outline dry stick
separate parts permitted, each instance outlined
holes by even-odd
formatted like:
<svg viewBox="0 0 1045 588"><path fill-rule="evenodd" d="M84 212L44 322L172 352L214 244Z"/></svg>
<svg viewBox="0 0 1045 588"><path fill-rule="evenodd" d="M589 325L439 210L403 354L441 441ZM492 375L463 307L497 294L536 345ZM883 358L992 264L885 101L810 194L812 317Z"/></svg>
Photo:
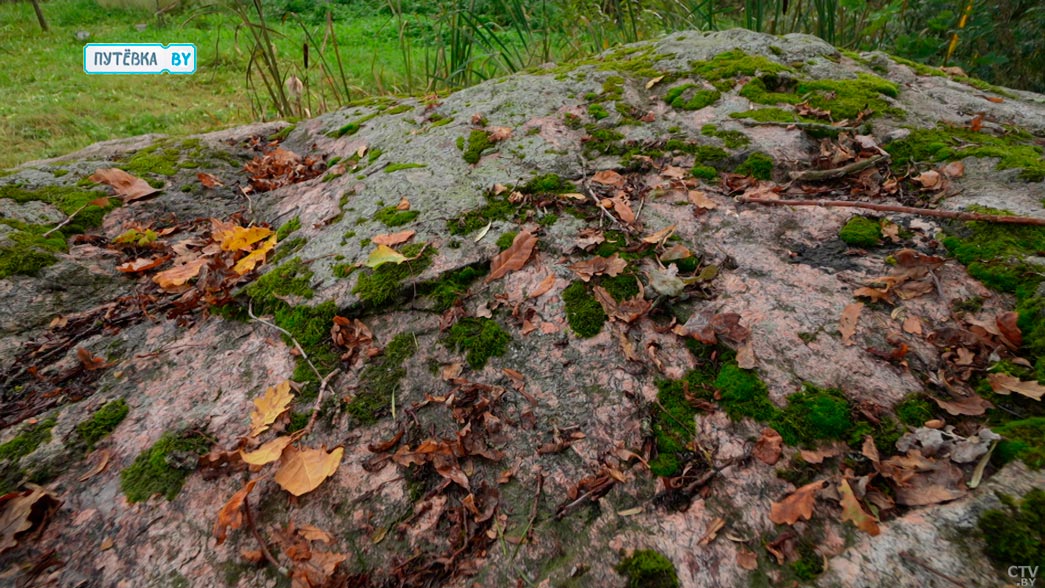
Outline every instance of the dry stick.
<svg viewBox="0 0 1045 588"><path fill-rule="evenodd" d="M244 495L243 507L246 517L248 525L252 534L258 543L262 553L268 562L275 568L277 572L284 576L288 576L288 570L277 561L269 550L266 544L262 538L255 524L249 504L249 497Z"/></svg>
<svg viewBox="0 0 1045 588"><path fill-rule="evenodd" d="M751 203L764 205L797 206L849 207L888 212L894 212L925 216L954 219L965 221L979 221L1004 224L1011 224L1045 226L1045 219L1021 216L1000 216L978 213L936 210L903 206L844 201L824 200L770 200L748 197L742 195L735 198L739 202Z"/></svg>
<svg viewBox="0 0 1045 588"><path fill-rule="evenodd" d="M279 326L258 317L252 312L252 301L248 305L248 315L256 321L278 330L289 338L293 343L303 359L305 360L316 376L320 381L319 388L309 421L304 430L303 436L308 435L311 431L314 424L317 418L320 406L324 398L324 394L327 388L328 380L340 372L340 368L336 369L325 377L321 375L318 370L309 358L307 354L295 337L288 331Z"/></svg>
<svg viewBox="0 0 1045 588"><path fill-rule="evenodd" d="M82 206L76 210L71 214L63 221L59 224L51 229L45 232L41 237L45 238L54 232L58 230L73 220L76 215L90 205L90 202Z"/></svg>
<svg viewBox="0 0 1045 588"><path fill-rule="evenodd" d="M884 155L878 155L873 157L855 162L838 168L823 170L806 170L798 172L790 172L789 177L794 181L814 181L839 178L858 171L877 165L879 162L888 160L890 156Z"/></svg>

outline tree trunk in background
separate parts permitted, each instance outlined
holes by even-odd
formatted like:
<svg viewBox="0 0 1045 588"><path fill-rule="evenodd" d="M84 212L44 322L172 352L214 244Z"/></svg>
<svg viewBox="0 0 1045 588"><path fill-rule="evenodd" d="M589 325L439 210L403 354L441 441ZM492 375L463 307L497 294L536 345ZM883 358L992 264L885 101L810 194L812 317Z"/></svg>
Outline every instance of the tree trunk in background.
<svg viewBox="0 0 1045 588"><path fill-rule="evenodd" d="M41 27L44 32L49 32L49 27L42 11L39 4L39 0L31 0L34 9L39 23Z"/></svg>

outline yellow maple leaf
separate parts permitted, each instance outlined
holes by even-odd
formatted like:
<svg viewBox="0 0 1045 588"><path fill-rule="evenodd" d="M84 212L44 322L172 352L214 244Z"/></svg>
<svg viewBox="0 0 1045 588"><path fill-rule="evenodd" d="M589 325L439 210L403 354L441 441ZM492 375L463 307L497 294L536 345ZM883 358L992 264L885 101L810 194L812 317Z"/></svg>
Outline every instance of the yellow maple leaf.
<svg viewBox="0 0 1045 588"><path fill-rule="evenodd" d="M153 277L153 281L159 285L162 289L172 289L181 286L198 275L202 267L207 264L207 259L201 257L158 273Z"/></svg>
<svg viewBox="0 0 1045 588"><path fill-rule="evenodd" d="M252 271L256 266L264 261L267 253L273 249L277 243L277 235L272 235L267 241L235 264L233 270L239 275L243 275Z"/></svg>
<svg viewBox="0 0 1045 588"><path fill-rule="evenodd" d="M222 233L220 243L222 250L227 251L248 251L257 242L273 234L271 229L263 227L253 227L247 228L236 226L230 230Z"/></svg>
<svg viewBox="0 0 1045 588"><path fill-rule="evenodd" d="M300 496L315 489L336 472L340 464L344 451L344 447L337 447L328 453L324 448L315 449L311 448L299 449L294 446L289 446L283 452L280 469L276 473L274 479L286 491L296 496Z"/></svg>
<svg viewBox="0 0 1045 588"><path fill-rule="evenodd" d="M290 381L286 380L276 386L268 388L263 396L253 400L255 408L251 415L251 430L249 436L254 437L266 430L282 414L288 409L294 395L290 390Z"/></svg>
<svg viewBox="0 0 1045 588"><path fill-rule="evenodd" d="M241 455L243 461L249 464L259 466L274 462L280 459L285 448L296 439L294 436L281 436L267 442L262 445L256 450L252 452L248 452L240 451Z"/></svg>

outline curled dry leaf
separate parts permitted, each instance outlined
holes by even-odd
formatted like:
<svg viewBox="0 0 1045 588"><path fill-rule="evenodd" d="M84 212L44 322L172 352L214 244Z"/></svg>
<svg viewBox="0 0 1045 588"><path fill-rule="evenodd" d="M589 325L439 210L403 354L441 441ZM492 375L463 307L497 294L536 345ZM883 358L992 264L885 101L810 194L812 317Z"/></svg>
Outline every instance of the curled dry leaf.
<svg viewBox="0 0 1045 588"><path fill-rule="evenodd" d="M611 277L615 277L621 273L627 266L627 262L619 257L618 253L614 253L611 257L607 258L598 256L580 261L568 266L582 281L587 282L591 280L593 276L600 275L607 275Z"/></svg>
<svg viewBox="0 0 1045 588"><path fill-rule="evenodd" d="M711 210L716 208L718 206L709 198L708 198L705 192L697 190L689 190L688 195L689 201L699 209L706 210Z"/></svg>
<svg viewBox="0 0 1045 588"><path fill-rule="evenodd" d="M963 176L965 171L964 163L960 161L954 161L945 165L941 170L944 175L951 178L959 178Z"/></svg>
<svg viewBox="0 0 1045 588"><path fill-rule="evenodd" d="M753 457L768 465L773 465L778 462L782 452L783 439L774 429L768 427L763 429L760 437L756 443L752 453Z"/></svg>
<svg viewBox="0 0 1045 588"><path fill-rule="evenodd" d="M131 202L160 192L160 190L152 187L145 181L117 168L99 168L88 178L92 181L112 186L116 195L120 197L126 202Z"/></svg>
<svg viewBox="0 0 1045 588"><path fill-rule="evenodd" d="M220 179L213 175L205 172L197 173L197 178L204 187L209 189L210 188L220 187L224 186Z"/></svg>
<svg viewBox="0 0 1045 588"><path fill-rule="evenodd" d="M1007 395L1014 393L1030 398L1034 400L1040 401L1045 393L1045 387L1033 380L1029 381L1023 381L1016 377L1002 373L992 373L987 376L988 381L993 391L998 394Z"/></svg>
<svg viewBox="0 0 1045 588"><path fill-rule="evenodd" d="M268 388L263 396L253 400L255 407L251 415L251 430L248 436L253 437L268 429L271 424L288 409L294 395L291 391L290 381L286 380L276 386Z"/></svg>
<svg viewBox="0 0 1045 588"><path fill-rule="evenodd" d="M536 236L525 230L518 233L509 247L495 256L491 262L491 270L489 275L485 278L484 283L488 283L504 276L510 271L516 271L522 268L528 261L538 240Z"/></svg>
<svg viewBox="0 0 1045 588"><path fill-rule="evenodd" d="M296 496L300 496L312 491L320 485L338 469L344 452L344 447L338 447L329 452L322 448L311 448L299 449L292 445L284 449L280 468L276 473L274 479L286 491Z"/></svg>
<svg viewBox="0 0 1045 588"><path fill-rule="evenodd" d="M923 189L930 190L938 190L943 188L943 179L940 173L933 170L930 170L912 178L913 180L921 185Z"/></svg>
<svg viewBox="0 0 1045 588"><path fill-rule="evenodd" d="M155 268L161 265L171 258L169 256L157 256L153 258L138 258L120 265L115 268L122 273L137 273L147 271Z"/></svg>
<svg viewBox="0 0 1045 588"><path fill-rule="evenodd" d="M864 307L863 303L855 302L848 305L844 308L840 318L839 331L842 336L842 340L843 344L849 346L853 344L852 338L855 334L860 315Z"/></svg>
<svg viewBox="0 0 1045 588"><path fill-rule="evenodd" d="M371 242L377 245L385 245L389 247L393 247L409 241L417 232L413 230L405 230L399 232L388 234L383 234L375 236L371 239Z"/></svg>
<svg viewBox="0 0 1045 588"><path fill-rule="evenodd" d="M406 197L402 197L400 201L396 206L396 209L400 211L409 211L411 206L410 203Z"/></svg>
<svg viewBox="0 0 1045 588"><path fill-rule="evenodd" d="M27 484L27 490L9 493L0 497L0 554L18 545L18 535L37 527L44 525L50 517L51 513L62 504L51 491L34 484Z"/></svg>
<svg viewBox="0 0 1045 588"><path fill-rule="evenodd" d="M841 517L843 521L851 521L858 529L862 530L872 536L877 536L880 532L878 524L874 517L865 512L861 504L854 494L853 490L847 480L843 479L838 488L839 494L841 495L840 502L842 509Z"/></svg>
<svg viewBox="0 0 1045 588"><path fill-rule="evenodd" d="M623 187L625 182L625 178L615 171L611 170L601 170L592 176L592 182L607 186L618 187Z"/></svg>
<svg viewBox="0 0 1045 588"><path fill-rule="evenodd" d="M946 400L934 397L931 397L934 402L948 413L954 416L977 416L985 414L988 409L993 407L993 404L977 395L974 394L960 399L952 400Z"/></svg>
<svg viewBox="0 0 1045 588"><path fill-rule="evenodd" d="M645 87L648 91L650 89L666 77L663 75L652 78L646 82Z"/></svg>
<svg viewBox="0 0 1045 588"><path fill-rule="evenodd" d="M825 487L826 481L821 480L806 485L799 488L779 502L772 503L770 513L770 520L775 523L793 525L800 519L808 520L812 518L812 513L817 493Z"/></svg>
<svg viewBox="0 0 1045 588"><path fill-rule="evenodd" d="M659 245L672 235L676 229L676 225L673 224L642 238L641 241L644 243Z"/></svg>
<svg viewBox="0 0 1045 588"><path fill-rule="evenodd" d="M999 332L1007 341L1014 350L1023 345L1022 333L1017 323L1019 316L1017 312L1011 311L1002 314L996 317L996 322Z"/></svg>
<svg viewBox="0 0 1045 588"><path fill-rule="evenodd" d="M85 371L93 371L105 368L111 365L106 362L105 358L99 356L95 356L85 348L81 347L76 350L77 357Z"/></svg>
<svg viewBox="0 0 1045 588"><path fill-rule="evenodd" d="M228 529L238 529L243 526L244 518L243 505L247 497L256 484L256 480L250 480L227 501L219 511L213 530L218 545L221 545L227 537L227 533Z"/></svg>
<svg viewBox="0 0 1045 588"><path fill-rule="evenodd" d="M90 470L79 477L77 481L83 482L91 478L105 470L110 458L110 454L108 450L102 450L96 453L97 462Z"/></svg>

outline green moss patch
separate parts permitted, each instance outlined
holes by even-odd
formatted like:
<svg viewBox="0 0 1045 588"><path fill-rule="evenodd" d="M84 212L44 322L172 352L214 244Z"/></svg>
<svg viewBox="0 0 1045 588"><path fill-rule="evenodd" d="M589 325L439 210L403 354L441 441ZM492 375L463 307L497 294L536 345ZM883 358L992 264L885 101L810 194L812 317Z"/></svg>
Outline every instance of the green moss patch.
<svg viewBox="0 0 1045 588"><path fill-rule="evenodd" d="M749 417L761 422L768 422L776 415L777 409L769 399L768 390L764 384L754 371L741 369L734 363L730 362L723 365L714 382L714 387L720 391L719 404L731 419L738 420L745 417Z"/></svg>
<svg viewBox="0 0 1045 588"><path fill-rule="evenodd" d="M562 294L567 321L574 333L580 337L586 338L596 336L601 330L603 325L606 321L607 317L601 306L582 281L575 281L566 288Z"/></svg>
<svg viewBox="0 0 1045 588"><path fill-rule="evenodd" d="M696 84L689 84L683 84L669 89L664 98L665 102L677 109L684 110L698 110L711 105L718 101L722 94L718 90L701 88Z"/></svg>
<svg viewBox="0 0 1045 588"><path fill-rule="evenodd" d="M1023 133L1015 132L1002 136L955 127L938 127L934 129L915 129L906 137L885 146L898 170L912 164L956 160L968 157L995 157L1000 159L995 169L1020 169L1019 177L1025 181L1039 182L1045 179L1045 159L1042 146L1034 144L1032 137Z"/></svg>
<svg viewBox="0 0 1045 588"><path fill-rule="evenodd" d="M494 146L494 142L490 140L490 134L486 131L478 129L474 129L462 143L463 151L463 159L468 163L473 165L478 163L484 151L488 150Z"/></svg>
<svg viewBox="0 0 1045 588"><path fill-rule="evenodd" d="M677 588L681 586L674 566L670 560L662 554L653 550L636 550L632 555L621 560L614 569L627 579L627 588Z"/></svg>
<svg viewBox="0 0 1045 588"><path fill-rule="evenodd" d="M1029 491L1019 503L1007 496L1001 496L1006 508L986 510L977 523L984 542L984 551L996 566L1002 569L1011 569L1010 566L1037 566L1038 570L1045 569L1045 490L1036 488Z"/></svg>
<svg viewBox="0 0 1045 588"><path fill-rule="evenodd" d="M377 211L374 215L374 219L388 227L396 227L405 225L413 221L419 216L419 212L415 210L398 210L396 206L388 206Z"/></svg>
<svg viewBox="0 0 1045 588"><path fill-rule="evenodd" d="M854 427L850 404L839 389L822 389L806 384L803 390L789 396L787 407L777 413L770 423L788 445L800 445L811 446L820 440L848 440Z"/></svg>
<svg viewBox="0 0 1045 588"><path fill-rule="evenodd" d="M913 394L906 397L894 407L894 412L901 423L914 428L921 427L926 422L934 417L933 406L924 396L917 394Z"/></svg>
<svg viewBox="0 0 1045 588"><path fill-rule="evenodd" d="M349 136L353 135L359 131L365 123L377 116L380 113L372 113L350 122L349 122L335 130L328 132L326 136L333 138L339 138L345 136Z"/></svg>
<svg viewBox="0 0 1045 588"><path fill-rule="evenodd" d="M876 246L880 243L882 236L880 222L861 216L855 216L848 221L839 232L839 238L850 246L867 248Z"/></svg>
<svg viewBox="0 0 1045 588"><path fill-rule="evenodd" d="M402 170L411 169L423 168L427 167L427 164L415 163L390 163L384 168L383 173L391 173Z"/></svg>
<svg viewBox="0 0 1045 588"><path fill-rule="evenodd" d="M51 431L56 424L56 419L52 417L35 424L26 426L19 434L10 440L0 445L0 461L16 461L34 452L40 445L51 440Z"/></svg>
<svg viewBox="0 0 1045 588"><path fill-rule="evenodd" d="M129 412L128 404L122 399L118 399L105 404L92 414L89 418L82 421L75 427L75 432L80 441L85 445L87 451L93 450L97 443L111 433L123 420Z"/></svg>
<svg viewBox="0 0 1045 588"><path fill-rule="evenodd" d="M794 72L793 68L780 64L765 57L750 55L740 50L731 50L717 55L710 60L701 62L699 61L691 63L692 73L710 81L715 81L723 79L734 79L740 76L750 76Z"/></svg>
<svg viewBox="0 0 1045 588"><path fill-rule="evenodd" d="M293 259L279 266L260 277L247 287L246 292L254 301L258 311L263 312L271 312L282 302L276 297L297 296L310 300L314 295L311 285L313 271L298 258Z"/></svg>
<svg viewBox="0 0 1045 588"><path fill-rule="evenodd" d="M296 216L291 219L279 227L276 233L278 242L281 242L292 233L300 229L301 225L300 218Z"/></svg>
<svg viewBox="0 0 1045 588"><path fill-rule="evenodd" d="M474 282L488 273L488 268L484 266L480 267L467 266L456 271L446 272L437 278L418 285L418 292L430 298L434 304L434 310L441 312L450 308L465 294Z"/></svg>
<svg viewBox="0 0 1045 588"><path fill-rule="evenodd" d="M518 235L518 231L510 231L505 233L504 233L497 239L496 244L500 251L504 251L513 244L514 238Z"/></svg>
<svg viewBox="0 0 1045 588"><path fill-rule="evenodd" d="M1019 459L1033 469L1040 469L1045 467L1045 417L1035 417L1027 419L1012 421L993 428L994 432L1000 434L1003 438L996 448L996 457L1002 463L1006 463L1015 459Z"/></svg>
<svg viewBox="0 0 1045 588"><path fill-rule="evenodd" d="M207 453L211 445L211 441L201 434L195 433L176 434L166 433L149 448L141 453L130 466L121 471L120 476L121 488L130 503L143 501L157 494L165 496L169 500L173 500L180 491L186 478L196 467L196 457Z"/></svg>
<svg viewBox="0 0 1045 588"><path fill-rule="evenodd" d="M360 388L356 395L346 406L346 411L364 425L372 424L389 412L400 381L407 373L402 364L416 353L417 347L415 336L411 333L401 333L392 339L384 349L381 355L370 360L359 376Z"/></svg>
<svg viewBox="0 0 1045 588"><path fill-rule="evenodd" d="M742 148L746 146L750 143L750 139L743 133L739 131L719 130L714 124L704 124L701 129L701 134L707 136L715 137L721 139L727 147L733 149Z"/></svg>
<svg viewBox="0 0 1045 588"><path fill-rule="evenodd" d="M759 122L799 122L803 121L810 122L814 122L810 119L800 117L793 111L772 107L731 113L729 117L737 119L750 119Z"/></svg>
<svg viewBox="0 0 1045 588"><path fill-rule="evenodd" d="M590 104L587 109L588 114L595 120L600 120L610 117L609 112L600 104Z"/></svg>
<svg viewBox="0 0 1045 588"><path fill-rule="evenodd" d="M460 235L473 233L485 227L490 221L511 219L519 210L518 205L513 204L502 198L494 197L488 199L487 203L481 207L466 212L447 221L447 228L452 235Z"/></svg>
<svg viewBox="0 0 1045 588"><path fill-rule="evenodd" d="M490 357L503 356L506 352L511 339L510 335L494 319L470 317L456 321L443 341L447 346L466 353L466 361L473 370L481 370L486 364Z"/></svg>
<svg viewBox="0 0 1045 588"><path fill-rule="evenodd" d="M758 179L767 180L771 180L774 162L771 156L760 152L755 152L748 156L748 158L734 169L734 173L753 176Z"/></svg>
<svg viewBox="0 0 1045 588"><path fill-rule="evenodd" d="M687 450L687 445L694 439L696 431L695 418L698 411L690 401L697 398L712 400L714 390L710 385L710 379L713 375L713 368L709 366L703 369L690 370L681 380L661 380L657 382L658 393L657 397L658 403L652 419L652 429L657 448L657 456L649 462L652 474L664 477L676 475L680 469L679 454Z"/></svg>
<svg viewBox="0 0 1045 588"><path fill-rule="evenodd" d="M357 282L352 291L364 302L373 307L382 307L395 301L401 292L402 282L411 276L417 275L431 264L431 259L436 251L431 247L424 247L424 244L415 243L403 247L400 252L407 257L413 257L421 254L419 258L404 262L400 264L386 263L368 272L358 272Z"/></svg>

